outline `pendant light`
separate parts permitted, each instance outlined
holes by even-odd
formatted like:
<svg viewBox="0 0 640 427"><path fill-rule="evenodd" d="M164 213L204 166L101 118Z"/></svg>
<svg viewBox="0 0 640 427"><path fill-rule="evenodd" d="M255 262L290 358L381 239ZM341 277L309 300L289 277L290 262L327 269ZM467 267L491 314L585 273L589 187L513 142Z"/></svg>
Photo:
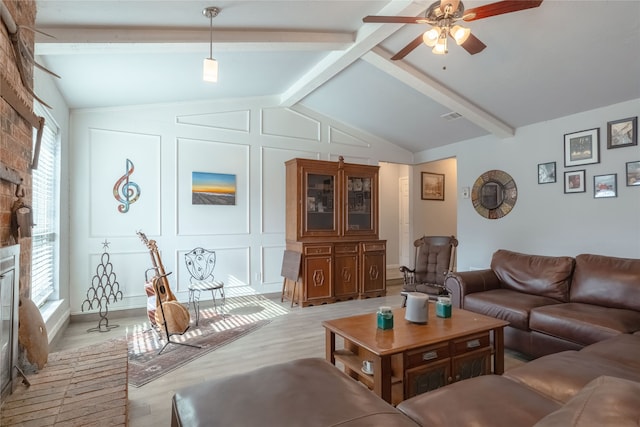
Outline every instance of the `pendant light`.
<svg viewBox="0 0 640 427"><path fill-rule="evenodd" d="M209 57L204 59L203 68L203 80L207 82L214 82L214 83L218 81L218 62L214 59L212 55L213 33L213 23L212 25L213 18L217 16L220 10L219 8L215 7L207 7L202 12L205 17L209 18L210 22L210 50Z"/></svg>

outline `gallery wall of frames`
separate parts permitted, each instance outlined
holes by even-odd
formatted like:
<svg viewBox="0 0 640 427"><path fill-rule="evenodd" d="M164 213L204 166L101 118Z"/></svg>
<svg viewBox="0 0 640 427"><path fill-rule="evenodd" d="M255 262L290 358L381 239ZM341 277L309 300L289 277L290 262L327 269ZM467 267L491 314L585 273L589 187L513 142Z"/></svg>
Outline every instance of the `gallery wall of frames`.
<svg viewBox="0 0 640 427"><path fill-rule="evenodd" d="M582 193L587 191L587 180L593 179L593 198L605 198L618 197L618 185L635 186L640 187L640 158L626 162L617 169L605 174L588 174L588 165L600 163L602 157L607 155L607 150L622 149L638 145L638 139L637 116L608 122L602 133L600 128L595 128L564 134L563 186L565 194ZM548 184L555 183L559 174L556 160L538 164L538 184ZM601 150L601 132L606 138L606 150ZM634 151L630 153L638 153Z"/></svg>

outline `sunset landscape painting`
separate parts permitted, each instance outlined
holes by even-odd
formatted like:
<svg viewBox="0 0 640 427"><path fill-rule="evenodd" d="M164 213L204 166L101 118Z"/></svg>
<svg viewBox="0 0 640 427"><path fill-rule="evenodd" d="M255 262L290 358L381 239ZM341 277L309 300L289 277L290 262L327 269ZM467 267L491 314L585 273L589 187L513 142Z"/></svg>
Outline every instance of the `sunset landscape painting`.
<svg viewBox="0 0 640 427"><path fill-rule="evenodd" d="M236 205L236 175L202 172L192 172L192 205Z"/></svg>

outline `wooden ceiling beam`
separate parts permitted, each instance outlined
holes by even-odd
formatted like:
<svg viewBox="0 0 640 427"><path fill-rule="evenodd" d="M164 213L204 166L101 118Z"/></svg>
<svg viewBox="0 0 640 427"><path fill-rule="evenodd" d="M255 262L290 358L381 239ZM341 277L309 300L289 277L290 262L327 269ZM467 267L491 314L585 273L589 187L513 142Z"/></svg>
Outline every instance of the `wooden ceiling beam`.
<svg viewBox="0 0 640 427"><path fill-rule="evenodd" d="M464 118L500 138L506 138L515 136L515 129L511 126L479 107L442 84L403 61L391 61L391 54L380 48L375 48L362 57L365 61L395 78L438 103L462 115Z"/></svg>
<svg viewBox="0 0 640 427"><path fill-rule="evenodd" d="M171 29L167 28L100 28L78 27L44 27L38 29L52 36L52 38L36 33L36 46L35 50L37 55L57 55L87 53L116 53L193 52L207 50L210 42L210 34L208 30ZM212 33L215 52L230 50L237 51L284 51L288 50L309 51L343 50L355 42L355 35L351 33L272 31L217 30Z"/></svg>

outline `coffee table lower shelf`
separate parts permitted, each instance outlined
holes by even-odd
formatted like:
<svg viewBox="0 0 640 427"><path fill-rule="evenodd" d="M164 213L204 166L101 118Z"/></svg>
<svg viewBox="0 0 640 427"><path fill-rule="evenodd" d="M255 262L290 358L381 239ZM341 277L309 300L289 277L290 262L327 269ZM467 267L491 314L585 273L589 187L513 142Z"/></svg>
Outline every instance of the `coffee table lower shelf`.
<svg viewBox="0 0 640 427"><path fill-rule="evenodd" d="M348 350L343 349L334 351L334 357L336 361L342 363L345 368L345 372L353 377L356 376L359 381L366 385L372 390L374 386L374 379L373 374L367 374L361 370L364 358ZM396 384L402 384L403 380L401 377L392 375L391 380L392 387Z"/></svg>

